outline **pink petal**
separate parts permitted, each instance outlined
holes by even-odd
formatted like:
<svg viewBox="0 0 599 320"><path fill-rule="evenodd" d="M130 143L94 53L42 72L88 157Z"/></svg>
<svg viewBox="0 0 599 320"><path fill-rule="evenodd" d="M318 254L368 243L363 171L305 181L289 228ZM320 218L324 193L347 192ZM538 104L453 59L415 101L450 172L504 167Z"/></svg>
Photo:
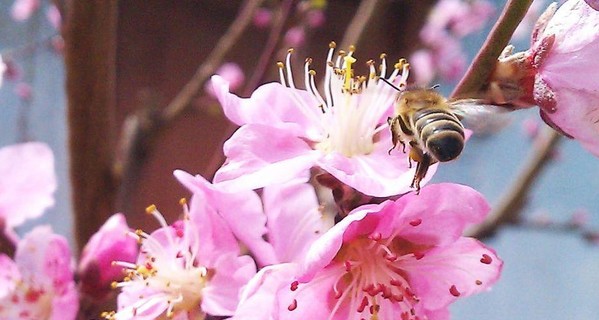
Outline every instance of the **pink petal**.
<svg viewBox="0 0 599 320"><path fill-rule="evenodd" d="M40 4L39 0L16 0L13 4L11 8L11 15L14 20L18 21L22 21L26 20L39 8Z"/></svg>
<svg viewBox="0 0 599 320"><path fill-rule="evenodd" d="M29 142L0 148L0 176L4 177L0 181L0 217L5 219L6 227L11 229L21 224L27 219L40 217L43 211L54 204L53 194L56 189L56 179L54 171L54 158L51 150L45 143Z"/></svg>
<svg viewBox="0 0 599 320"><path fill-rule="evenodd" d="M299 261L305 254L312 243L329 229L332 225L327 224L320 211L314 188L310 184L292 182L284 185L278 185L264 188L263 193L264 210L268 218L268 238L275 250L278 262L291 262Z"/></svg>
<svg viewBox="0 0 599 320"><path fill-rule="evenodd" d="M53 233L50 227L36 227L30 232L19 242L15 255L15 261L21 271L24 278L29 278L36 279L41 283L43 283L60 291L62 287L67 285L73 281L73 271L71 267L71 255L67 240L63 237Z"/></svg>
<svg viewBox="0 0 599 320"><path fill-rule="evenodd" d="M209 286L203 290L202 310L212 315L221 316L233 315L237 307L241 288L256 274L256 268L253 260L248 256L244 256L238 257L234 255L221 256L215 267L216 273L210 280Z"/></svg>
<svg viewBox="0 0 599 320"><path fill-rule="evenodd" d="M389 236L391 231L399 232L402 238L411 242L426 245L442 246L451 243L459 238L467 226L480 222L484 219L490 210L490 206L482 195L472 188L458 184L444 183L425 186L418 194L413 193L405 195L381 210L381 214L391 217L393 221L387 224L382 222L377 229L384 237ZM414 226L416 220L418 224Z"/></svg>
<svg viewBox="0 0 599 320"><path fill-rule="evenodd" d="M122 268L112 264L114 261L135 262L138 254L138 247L137 240L126 234L131 231L126 222L125 215L118 213L109 218L99 230L90 239L83 249L79 265L78 273L82 289L85 293L94 297L100 299L110 292L110 285L112 281L120 280L123 276L123 272Z"/></svg>
<svg viewBox="0 0 599 320"><path fill-rule="evenodd" d="M79 308L79 296L74 281L67 286L61 294L55 296L52 302L52 314L50 320L72 320L76 319L78 314Z"/></svg>
<svg viewBox="0 0 599 320"><path fill-rule="evenodd" d="M317 108L319 104L312 95L306 91L287 88L279 83L270 83L263 85L256 89L250 98L241 98L229 92L229 85L221 76L213 76L211 80L216 94L226 116L233 122L239 125L248 124L259 124L286 129L290 133L296 136L304 137L314 140L322 130L320 126L321 110Z"/></svg>
<svg viewBox="0 0 599 320"><path fill-rule="evenodd" d="M192 216L199 224L203 224L205 220L217 220L221 219L227 224L227 228L255 254L258 261L262 264L274 263L275 259L272 247L263 239L267 231L265 226L266 220L259 197L252 191L247 191L231 193L216 185L211 184L199 175L193 176L181 170L177 170L173 173L181 183L193 193L192 202L195 206L203 206L204 210L192 210ZM216 236L223 232L215 226L204 232ZM208 217L207 214L216 215L221 218Z"/></svg>
<svg viewBox="0 0 599 320"><path fill-rule="evenodd" d="M465 297L486 290L498 280L502 268L503 262L496 256L495 252L485 246L477 240L469 238L461 238L446 247L438 247L426 252L421 259L406 260L403 269L408 276L408 281L427 309L432 310L442 309L459 297Z"/></svg>
<svg viewBox="0 0 599 320"><path fill-rule="evenodd" d="M562 88L557 94L557 110L553 113L547 113L546 116L556 125L567 134L573 137L581 143L583 147L595 155L599 157L599 93L593 93L570 89Z"/></svg>
<svg viewBox="0 0 599 320"><path fill-rule="evenodd" d="M375 150L369 155L360 155L349 158L339 154L335 153L328 154L317 162L317 165L333 175L342 182L367 195L379 197L386 197L405 193L414 190L410 186L415 174L415 163L410 169L406 154L399 150L395 150L389 156L388 151L390 146L385 143L380 142L375 145ZM426 177L421 183L422 187L431 178L436 170L437 165L432 165ZM383 142L391 141L390 137L389 140L382 139Z"/></svg>
<svg viewBox="0 0 599 320"><path fill-rule="evenodd" d="M296 265L291 263L285 263L265 267L258 272L249 282L242 291L238 308L236 310L234 315L230 320L256 320L254 319L269 320L274 319L275 310L279 310L277 295L279 291L288 289L290 284L294 281L294 277L297 270Z"/></svg>
<svg viewBox="0 0 599 320"><path fill-rule="evenodd" d="M287 131L261 125L247 125L238 129L236 133L224 144L224 152L228 160L216 173L214 180L224 190L231 192L261 188L267 185L282 183L301 177L308 179L309 174L308 169L312 167L317 159L321 156L319 151L315 151L304 141L292 135Z"/></svg>
<svg viewBox="0 0 599 320"><path fill-rule="evenodd" d="M19 270L15 262L4 254L0 254L0 299L4 298L7 294L11 292L15 287L20 278L21 278Z"/></svg>

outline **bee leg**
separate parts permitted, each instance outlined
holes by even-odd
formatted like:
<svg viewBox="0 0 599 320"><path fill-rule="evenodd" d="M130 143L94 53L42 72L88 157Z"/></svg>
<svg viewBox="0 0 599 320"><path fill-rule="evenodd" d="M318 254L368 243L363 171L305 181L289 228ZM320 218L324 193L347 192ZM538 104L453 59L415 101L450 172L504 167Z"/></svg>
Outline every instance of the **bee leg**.
<svg viewBox="0 0 599 320"><path fill-rule="evenodd" d="M399 135L397 130L398 128L397 118L387 117L387 122L390 128L392 139L392 146L388 151L389 156L394 149L395 149L399 141L403 146L405 144L400 140Z"/></svg>
<svg viewBox="0 0 599 320"><path fill-rule="evenodd" d="M429 167L435 162L433 158L429 155L425 153L418 149L418 150L414 152L414 156L420 159L414 159L417 163L416 170L411 186L416 189L416 193L419 194L420 190L420 184L421 180L425 177ZM415 150L418 148L414 148L411 150ZM411 156L412 158L412 151Z"/></svg>

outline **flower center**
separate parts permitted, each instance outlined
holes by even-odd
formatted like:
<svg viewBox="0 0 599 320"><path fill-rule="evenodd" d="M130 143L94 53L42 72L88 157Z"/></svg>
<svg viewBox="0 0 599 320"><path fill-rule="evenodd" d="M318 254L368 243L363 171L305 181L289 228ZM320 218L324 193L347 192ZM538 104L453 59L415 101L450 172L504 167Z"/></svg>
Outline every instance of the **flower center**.
<svg viewBox="0 0 599 320"><path fill-rule="evenodd" d="M359 238L343 246L335 259L339 264L343 264L345 271L337 280L333 289L337 300L335 309L339 309L343 305L350 306L350 318L363 319L377 319L382 308L399 308L401 312L401 319L416 319L418 315L414 307L420 300L415 294L406 279L406 275L402 268L402 260L418 258L418 250L414 251L413 245L396 237L391 237L387 239L382 239L380 234L376 233L368 237ZM419 319L424 319L421 315Z"/></svg>
<svg viewBox="0 0 599 320"><path fill-rule="evenodd" d="M322 139L315 142L315 148L327 153L337 152L347 157L368 154L372 152L377 141L376 134L387 127L386 117L398 92L388 84L378 81L381 77L403 89L406 85L409 65L402 59L394 65L394 70L387 79L386 74L387 65L385 55L381 55L381 65L378 74L373 60L366 62L371 72L366 76L355 76L353 66L357 60L353 56L355 48L350 46L349 52L339 51L337 58L333 61L335 42L330 42L324 81L325 97L321 96L316 87L314 79L316 72L309 67L313 59L307 59L305 65L305 88L314 96L316 103L305 108L319 107L323 115L320 120L322 131ZM286 63L279 63L280 75L282 84L295 89L290 63L290 57L294 50L290 50L287 56ZM298 103L307 103L298 97ZM283 69L286 69L286 78Z"/></svg>
<svg viewBox="0 0 599 320"><path fill-rule="evenodd" d="M145 210L160 222L162 228L151 235L139 230L131 234L136 237L141 244L140 252L141 256L137 264L122 262L115 262L115 264L126 268L126 276L123 282L113 284L113 287L119 287L124 288L128 286L138 289L147 288L147 296L144 292L132 308L133 315L140 313L150 308L157 303L166 302L167 306L164 315L169 318L174 316L177 312L186 311L192 312L199 308L202 298L202 291L212 276L211 271L197 262L198 241L197 232L189 221L186 213L183 220L169 226L153 204ZM107 313L103 316L108 319L114 318L114 313ZM187 211L183 198L182 203Z"/></svg>

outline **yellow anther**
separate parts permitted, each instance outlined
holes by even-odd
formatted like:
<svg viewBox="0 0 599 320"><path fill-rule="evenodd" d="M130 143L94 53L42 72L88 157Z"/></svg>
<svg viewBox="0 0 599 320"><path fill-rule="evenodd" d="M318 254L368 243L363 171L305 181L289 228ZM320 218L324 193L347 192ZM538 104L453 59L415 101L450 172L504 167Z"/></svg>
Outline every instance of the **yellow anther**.
<svg viewBox="0 0 599 320"><path fill-rule="evenodd" d="M313 59L309 57L305 59L305 64L306 62L309 66L311 64L313 60Z"/></svg>
<svg viewBox="0 0 599 320"><path fill-rule="evenodd" d="M381 59L385 59L387 56L387 54L385 53L381 53L379 57Z"/></svg>
<svg viewBox="0 0 599 320"><path fill-rule="evenodd" d="M179 204L182 205L182 206L187 204L187 202L186 198L182 198L179 200Z"/></svg>
<svg viewBox="0 0 599 320"><path fill-rule="evenodd" d="M112 282L111 283L111 287L112 289L116 289L118 285L118 282L114 281Z"/></svg>
<svg viewBox="0 0 599 320"><path fill-rule="evenodd" d="M351 53L355 52L356 48L354 45L350 45L349 48L349 52Z"/></svg>
<svg viewBox="0 0 599 320"><path fill-rule="evenodd" d="M294 51L294 49L293 48L289 48L288 50L288 54L292 54Z"/></svg>
<svg viewBox="0 0 599 320"><path fill-rule="evenodd" d="M145 210L147 214L151 214L158 209L157 208L153 203L152 205L148 206Z"/></svg>
<svg viewBox="0 0 599 320"><path fill-rule="evenodd" d="M277 67L281 69L283 69L285 67L284 63L279 61L278 63L277 61Z"/></svg>
<svg viewBox="0 0 599 320"><path fill-rule="evenodd" d="M316 75L316 71L314 70L309 70L309 75L314 76Z"/></svg>
<svg viewBox="0 0 599 320"><path fill-rule="evenodd" d="M407 67L409 66L406 59L404 58L402 58L398 60L398 62L394 65L394 69L395 68L399 70L404 68L404 66Z"/></svg>
<svg viewBox="0 0 599 320"><path fill-rule="evenodd" d="M332 48L336 48L336 43L333 41L332 40L329 44L329 48L334 49Z"/></svg>

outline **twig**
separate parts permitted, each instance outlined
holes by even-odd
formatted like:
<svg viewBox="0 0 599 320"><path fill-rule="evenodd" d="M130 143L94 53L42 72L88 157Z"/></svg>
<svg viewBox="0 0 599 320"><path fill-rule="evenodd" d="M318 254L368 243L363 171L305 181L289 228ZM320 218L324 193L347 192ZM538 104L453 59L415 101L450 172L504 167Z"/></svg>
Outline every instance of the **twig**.
<svg viewBox="0 0 599 320"><path fill-rule="evenodd" d="M191 101L195 98L202 88L207 79L213 74L219 66L227 52L232 48L248 26L252 21L254 13L260 6L264 0L248 0L233 23L231 25L225 34L216 45L210 54L198 69L192 78L163 111L162 117L164 121L170 121L191 105Z"/></svg>
<svg viewBox="0 0 599 320"><path fill-rule="evenodd" d="M498 203L488 216L487 220L469 232L469 236L480 238L485 238L491 236L505 223L512 223L518 221L521 210L532 186L543 170L550 161L552 152L560 139L561 135L552 129L547 127L541 133L538 146L531 153L520 172L516 175L516 180L507 188L507 192L503 195Z"/></svg>
<svg viewBox="0 0 599 320"><path fill-rule="evenodd" d="M376 0L365 0L361 2L361 3L344 33L345 35L341 42L340 48L345 50L351 45L356 45L360 39L366 27L371 19L374 15L375 10L380 1Z"/></svg>
<svg viewBox="0 0 599 320"><path fill-rule="evenodd" d="M128 121L132 126L128 128L129 132L123 136L122 145L127 146L124 152L122 163L116 163L117 178L121 173L117 203L117 208L127 213L127 199L130 194L137 186L139 174L153 143L154 139L165 125L171 122L183 112L192 106L192 101L202 89L204 84L216 70L229 50L233 47L251 22L255 12L265 0L247 0L238 15L225 34L221 38L205 61L200 65L191 79L162 111L155 110L150 107L146 110L142 110Z"/></svg>
<svg viewBox="0 0 599 320"><path fill-rule="evenodd" d="M533 0L509 0L498 20L491 31L488 37L464 76L454 90L451 96L455 98L477 91L484 85L491 74L496 63L498 57L502 51L508 44L516 28L525 15Z"/></svg>

